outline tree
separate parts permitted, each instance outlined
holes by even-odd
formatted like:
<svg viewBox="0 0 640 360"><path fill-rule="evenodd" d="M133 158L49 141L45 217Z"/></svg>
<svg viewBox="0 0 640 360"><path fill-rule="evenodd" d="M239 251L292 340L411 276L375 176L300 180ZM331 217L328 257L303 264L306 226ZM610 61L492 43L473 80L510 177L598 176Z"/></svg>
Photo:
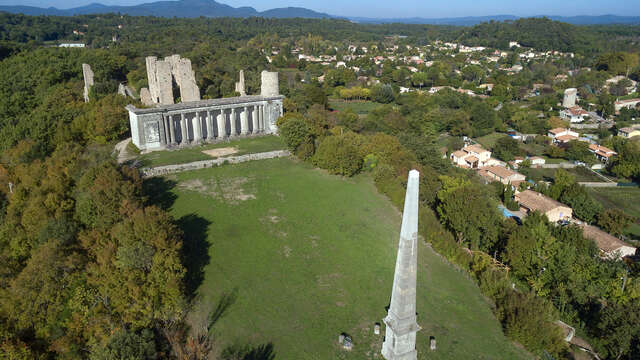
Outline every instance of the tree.
<svg viewBox="0 0 640 360"><path fill-rule="evenodd" d="M316 152L313 158L314 165L327 170L333 174L348 176L352 176L359 172L363 163L363 159L360 153L358 145L360 141L359 135L352 133L325 137L320 143Z"/></svg>
<svg viewBox="0 0 640 360"><path fill-rule="evenodd" d="M418 86L421 89L428 81L428 77L426 73L422 72L415 72L411 77L411 81L414 86Z"/></svg>
<svg viewBox="0 0 640 360"><path fill-rule="evenodd" d="M609 208L598 214L597 219L598 225L602 228L607 232L616 236L620 236L623 232L632 222L634 220L633 217L628 215L621 210L613 208Z"/></svg>
<svg viewBox="0 0 640 360"><path fill-rule="evenodd" d="M295 151L300 145L312 142L311 131L309 126L302 116L298 114L291 116L290 114L286 119L282 118L278 120L278 133L283 138L286 145L291 151Z"/></svg>
<svg viewBox="0 0 640 360"><path fill-rule="evenodd" d="M571 207L575 216L589 223L593 223L596 219L597 214L602 210L602 205L592 198L587 192L584 187L576 183L574 183L564 190L559 199L559 201Z"/></svg>
<svg viewBox="0 0 640 360"><path fill-rule="evenodd" d="M473 136L477 137L489 134L494 130L499 121L496 113L487 103L483 102L479 102L472 106L470 111L471 119L471 125L473 129Z"/></svg>
<svg viewBox="0 0 640 360"><path fill-rule="evenodd" d="M106 346L97 348L92 351L89 358L92 360L151 360L157 358L155 346L156 347L153 331L148 329L144 329L138 333L124 329L115 333L109 340Z"/></svg>
<svg viewBox="0 0 640 360"><path fill-rule="evenodd" d="M612 52L603 54L599 57L596 63L596 69L599 70L608 72L615 75L623 75L628 76L632 69L638 66L638 56L636 53L622 52Z"/></svg>
<svg viewBox="0 0 640 360"><path fill-rule="evenodd" d="M438 203L437 210L443 224L451 230L459 243L464 243L472 249L491 250L498 237L498 231L501 220L496 204L485 194L467 180L441 176L442 188L437 194ZM486 209L480 212L476 209Z"/></svg>
<svg viewBox="0 0 640 360"><path fill-rule="evenodd" d="M388 84L379 85L379 84L374 86L371 90L371 97L373 101L380 103L387 104L393 102L395 98L395 95L392 86Z"/></svg>
<svg viewBox="0 0 640 360"><path fill-rule="evenodd" d="M492 150L494 155L500 159L504 161L509 161L513 160L515 156L520 156L521 152L518 141L509 136L504 136L497 140Z"/></svg>
<svg viewBox="0 0 640 360"><path fill-rule="evenodd" d="M630 303L622 304L613 303L606 306L600 312L596 335L599 339L598 343L601 350L607 358L616 359L620 359L627 354L640 352L640 343L637 341L640 336L640 309L638 301Z"/></svg>
<svg viewBox="0 0 640 360"><path fill-rule="evenodd" d="M610 166L612 172L618 176L623 177L636 179L640 179L640 143L627 141L618 152L620 153L613 159L613 161Z"/></svg>

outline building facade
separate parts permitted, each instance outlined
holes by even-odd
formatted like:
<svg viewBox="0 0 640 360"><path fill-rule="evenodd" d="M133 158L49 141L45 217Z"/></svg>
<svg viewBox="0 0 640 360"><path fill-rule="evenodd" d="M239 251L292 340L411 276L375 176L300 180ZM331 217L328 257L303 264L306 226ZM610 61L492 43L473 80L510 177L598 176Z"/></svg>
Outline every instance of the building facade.
<svg viewBox="0 0 640 360"><path fill-rule="evenodd" d="M139 109L132 105L126 107L129 113L132 141L141 151L158 150L218 141L239 136L248 136L260 134L271 134L277 132L276 121L283 113L283 102L284 96L279 95L271 96L256 95L250 96L205 100L159 106L151 108Z"/></svg>

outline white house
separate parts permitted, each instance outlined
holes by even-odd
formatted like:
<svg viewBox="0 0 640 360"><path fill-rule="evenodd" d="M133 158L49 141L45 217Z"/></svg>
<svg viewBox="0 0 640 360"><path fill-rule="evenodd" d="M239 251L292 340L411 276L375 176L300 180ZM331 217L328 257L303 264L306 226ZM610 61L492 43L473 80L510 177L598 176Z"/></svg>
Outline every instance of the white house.
<svg viewBox="0 0 640 360"><path fill-rule="evenodd" d="M584 121L586 116L590 114L579 106L575 106L570 108L561 110L560 113L560 117L566 120L568 120L572 123L579 123Z"/></svg>
<svg viewBox="0 0 640 360"><path fill-rule="evenodd" d="M547 136L551 138L554 144L562 144L567 143L572 140L577 140L579 135L578 133L565 128L556 128L548 131Z"/></svg>
<svg viewBox="0 0 640 360"><path fill-rule="evenodd" d="M491 157L491 152L485 149L478 145L471 145L463 148L463 149L453 152L450 157L454 164L454 165L465 168L479 168L485 166Z"/></svg>

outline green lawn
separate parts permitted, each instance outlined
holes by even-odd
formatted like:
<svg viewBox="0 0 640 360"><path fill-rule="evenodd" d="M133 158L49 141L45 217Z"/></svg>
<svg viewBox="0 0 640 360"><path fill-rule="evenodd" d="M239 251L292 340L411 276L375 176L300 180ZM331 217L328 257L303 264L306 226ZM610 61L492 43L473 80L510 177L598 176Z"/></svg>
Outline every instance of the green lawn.
<svg viewBox="0 0 640 360"><path fill-rule="evenodd" d="M555 173L558 169L546 168L521 168L517 171L536 181L544 180L545 181L553 181ZM605 180L595 174L590 170L583 167L577 167L575 168L571 168L563 169L574 176L578 182L603 182Z"/></svg>
<svg viewBox="0 0 640 360"><path fill-rule="evenodd" d="M161 151L157 151L145 154L141 156L137 159L143 167L150 167L174 164L178 164L211 159L213 158L201 151L205 150L230 147L237 147L237 152L232 156L235 156L252 153L266 152L276 150L285 149L286 147L281 138L274 135L261 136L250 138L244 138L231 141L192 147L182 149Z"/></svg>
<svg viewBox="0 0 640 360"><path fill-rule="evenodd" d="M508 136L507 134L494 132L494 133L489 134L475 139L478 143L482 145L485 149L491 150L495 145L498 139Z"/></svg>
<svg viewBox="0 0 640 360"><path fill-rule="evenodd" d="M340 111L344 111L350 108L356 113L360 115L365 115L382 105L376 102L368 101L347 101L335 99L330 99L329 103L329 107L334 110Z"/></svg>
<svg viewBox="0 0 640 360"><path fill-rule="evenodd" d="M365 176L343 179L286 157L186 172L148 180L147 191L163 201L185 232L189 283L197 292L201 307L218 309L219 318L214 327L217 349L247 344L263 350L272 344L277 359L378 359L383 335L373 335L373 325L384 317L390 298L401 217L387 199L377 193L370 179ZM418 322L423 329L417 334L420 359L525 359L529 356L506 339L487 302L475 284L448 264L424 243L420 241L418 283ZM347 354L337 346L338 335L343 332L353 336L355 348ZM438 347L436 352L428 351L429 336L436 336ZM199 309L191 314L192 322L202 313Z"/></svg>
<svg viewBox="0 0 640 360"><path fill-rule="evenodd" d="M640 240L640 187L615 187L613 188L588 188L588 192L598 201L602 204L605 209L610 208L617 208L632 216L636 217L636 223L631 226L627 229L626 233L636 239Z"/></svg>

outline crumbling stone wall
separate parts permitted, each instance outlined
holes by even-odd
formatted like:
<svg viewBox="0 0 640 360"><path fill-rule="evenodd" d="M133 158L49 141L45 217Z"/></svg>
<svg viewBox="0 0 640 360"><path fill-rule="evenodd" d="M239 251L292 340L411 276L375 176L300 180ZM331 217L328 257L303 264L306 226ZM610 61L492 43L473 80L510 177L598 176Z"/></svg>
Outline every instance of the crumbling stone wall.
<svg viewBox="0 0 640 360"><path fill-rule="evenodd" d="M82 68L84 81L84 90L83 94L85 102L89 102L89 93L90 89L94 84L94 74L89 64L82 64Z"/></svg>
<svg viewBox="0 0 640 360"><path fill-rule="evenodd" d="M200 100L200 93L195 80L195 76L189 59L183 59L178 55L173 55L159 61L156 57L147 57L146 62L149 91L153 104L159 104L166 105L174 103L173 94L173 80L175 80L180 89L181 102L196 101Z"/></svg>

